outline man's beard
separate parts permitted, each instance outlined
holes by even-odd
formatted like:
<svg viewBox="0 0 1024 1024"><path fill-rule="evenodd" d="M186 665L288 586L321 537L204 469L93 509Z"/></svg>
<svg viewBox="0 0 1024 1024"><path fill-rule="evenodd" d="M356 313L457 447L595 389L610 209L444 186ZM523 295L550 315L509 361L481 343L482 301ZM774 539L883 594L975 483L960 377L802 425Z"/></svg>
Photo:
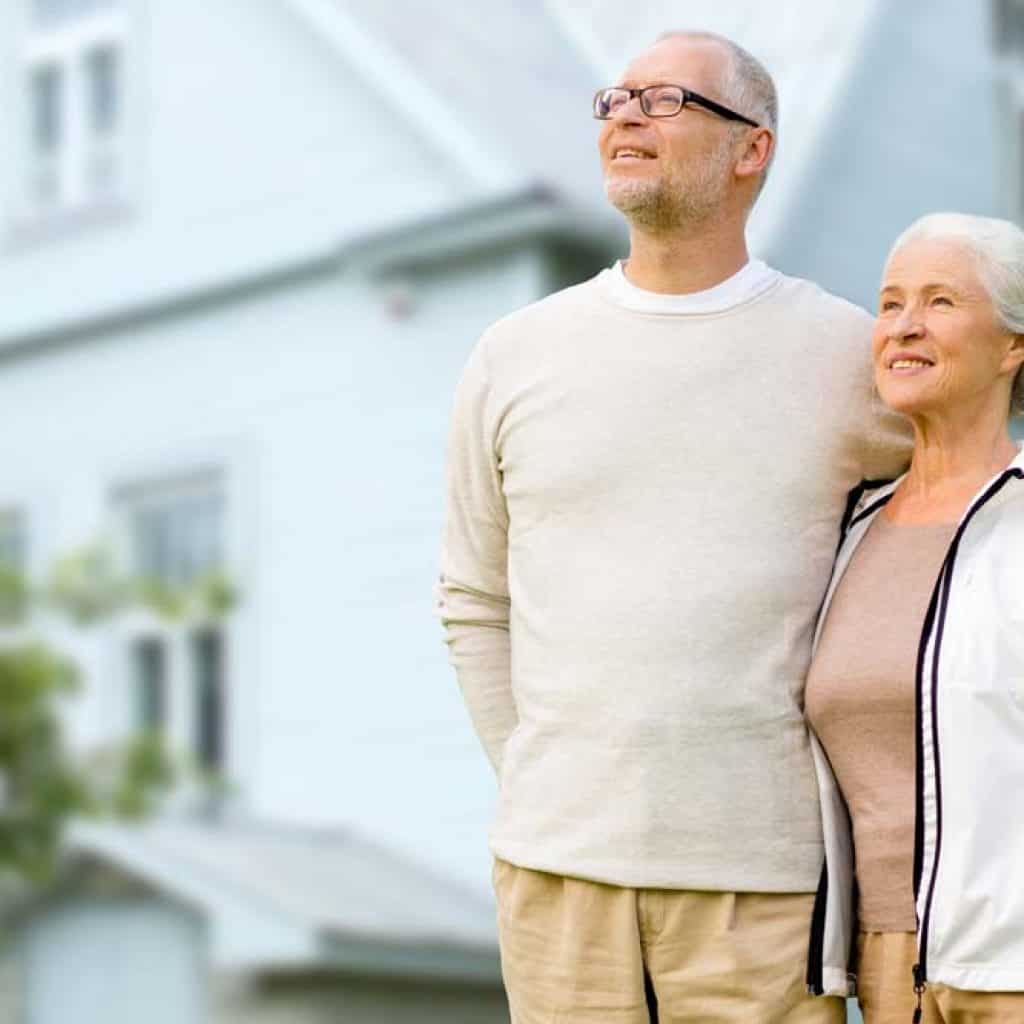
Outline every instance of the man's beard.
<svg viewBox="0 0 1024 1024"><path fill-rule="evenodd" d="M701 225L712 219L721 207L728 188L728 170L732 154L732 145L724 145L706 159L684 169L678 169L651 180L640 180L615 176L614 171L605 178L605 189L608 200L635 226L654 231L665 231Z"/></svg>

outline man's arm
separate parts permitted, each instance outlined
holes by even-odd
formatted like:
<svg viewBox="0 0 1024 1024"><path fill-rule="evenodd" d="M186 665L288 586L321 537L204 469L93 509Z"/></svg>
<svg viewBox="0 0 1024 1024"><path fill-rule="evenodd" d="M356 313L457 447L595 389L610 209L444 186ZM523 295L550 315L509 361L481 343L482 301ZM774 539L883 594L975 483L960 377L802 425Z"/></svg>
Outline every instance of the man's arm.
<svg viewBox="0 0 1024 1024"><path fill-rule="evenodd" d="M861 480L889 480L898 477L908 468L913 448L913 429L907 418L889 409L882 400L876 388L872 352L873 317L864 310L858 308L846 336L853 365L850 382L853 418L850 424L858 472Z"/></svg>
<svg viewBox="0 0 1024 1024"><path fill-rule="evenodd" d="M913 447L913 430L909 420L885 406L875 389L872 377L867 400L861 452L861 474L863 479L874 480L885 480L897 478L908 469Z"/></svg>
<svg viewBox="0 0 1024 1024"><path fill-rule="evenodd" d="M495 771L499 774L504 746L519 720L511 688L509 620L510 603L507 576L507 539L508 519L494 443L492 400L483 341L475 349L457 387L451 424L446 479L446 509L437 610L443 624L453 666L474 726Z"/></svg>

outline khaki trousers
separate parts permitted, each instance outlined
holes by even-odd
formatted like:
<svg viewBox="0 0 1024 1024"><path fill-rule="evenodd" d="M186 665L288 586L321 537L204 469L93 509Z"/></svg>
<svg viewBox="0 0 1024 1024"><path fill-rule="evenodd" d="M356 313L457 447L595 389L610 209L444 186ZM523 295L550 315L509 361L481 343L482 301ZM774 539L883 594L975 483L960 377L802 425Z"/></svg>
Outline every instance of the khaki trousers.
<svg viewBox="0 0 1024 1024"><path fill-rule="evenodd" d="M916 936L912 933L891 933L861 932L858 939L858 999L866 1024L910 1024L917 998L913 990L912 967L917 961ZM1024 1021L1024 993L968 992L929 982L922 997L922 1024L988 1024L992 1022Z"/></svg>
<svg viewBox="0 0 1024 1024"><path fill-rule="evenodd" d="M496 859L494 873L502 967L513 1024L650 1024L824 1024L838 1024L846 1019L843 1000L808 996L804 982L813 894L748 894L622 888L523 868Z"/></svg>

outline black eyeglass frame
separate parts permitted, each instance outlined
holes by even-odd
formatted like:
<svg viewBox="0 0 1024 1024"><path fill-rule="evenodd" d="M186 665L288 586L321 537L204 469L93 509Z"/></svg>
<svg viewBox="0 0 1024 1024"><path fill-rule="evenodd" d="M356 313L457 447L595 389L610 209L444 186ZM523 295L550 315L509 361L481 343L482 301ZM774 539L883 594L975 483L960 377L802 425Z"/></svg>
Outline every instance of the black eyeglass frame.
<svg viewBox="0 0 1024 1024"><path fill-rule="evenodd" d="M628 94L627 103L635 97L639 98L643 113L649 117L675 117L690 103L700 106L726 119L741 122L755 128L761 127L757 122L731 109L685 87L672 83L662 83L643 87L632 88L621 86L606 87L598 90L593 97L593 116L598 120L611 120L612 114L602 115L598 113L598 104L601 97L612 90ZM668 87L680 90L681 98L679 109L670 114L654 114L648 111L645 101L645 95L649 90L662 89Z"/></svg>

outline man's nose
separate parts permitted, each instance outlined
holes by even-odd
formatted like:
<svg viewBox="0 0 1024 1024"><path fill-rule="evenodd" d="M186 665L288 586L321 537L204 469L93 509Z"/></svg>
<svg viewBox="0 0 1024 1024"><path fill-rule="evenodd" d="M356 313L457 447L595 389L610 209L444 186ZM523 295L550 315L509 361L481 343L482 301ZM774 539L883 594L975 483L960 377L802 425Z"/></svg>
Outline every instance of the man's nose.
<svg viewBox="0 0 1024 1024"><path fill-rule="evenodd" d="M647 115L643 112L640 99L638 95L632 97L615 110L612 114L612 119L620 124L638 124L646 121Z"/></svg>

